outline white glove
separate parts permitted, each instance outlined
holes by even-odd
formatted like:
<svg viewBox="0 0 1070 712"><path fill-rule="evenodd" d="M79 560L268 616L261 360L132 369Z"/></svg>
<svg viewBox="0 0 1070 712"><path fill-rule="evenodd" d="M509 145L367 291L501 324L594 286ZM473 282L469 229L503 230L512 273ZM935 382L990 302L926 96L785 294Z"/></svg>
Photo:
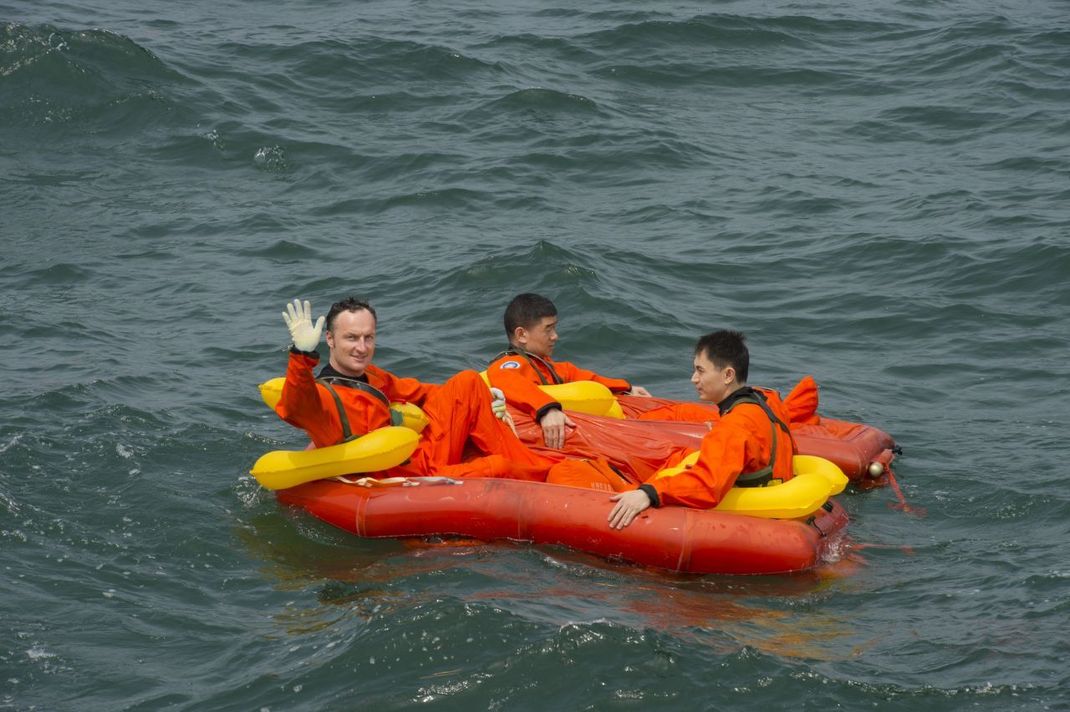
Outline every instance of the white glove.
<svg viewBox="0 0 1070 712"><path fill-rule="evenodd" d="M492 402L491 407L496 417L504 422L513 432L517 436L516 426L511 416L508 412L504 393L501 389L491 386L490 390L492 398Z"/></svg>
<svg viewBox="0 0 1070 712"><path fill-rule="evenodd" d="M497 418L503 420L508 416L505 394L501 389L491 386L490 391L492 398L492 402L491 406L494 413Z"/></svg>
<svg viewBox="0 0 1070 712"><path fill-rule="evenodd" d="M315 351L319 343L325 319L324 315L320 317L313 326L310 302L306 300L302 303L299 299L294 299L292 304L286 303L287 312L282 314L290 333L295 348L300 351L309 352Z"/></svg>

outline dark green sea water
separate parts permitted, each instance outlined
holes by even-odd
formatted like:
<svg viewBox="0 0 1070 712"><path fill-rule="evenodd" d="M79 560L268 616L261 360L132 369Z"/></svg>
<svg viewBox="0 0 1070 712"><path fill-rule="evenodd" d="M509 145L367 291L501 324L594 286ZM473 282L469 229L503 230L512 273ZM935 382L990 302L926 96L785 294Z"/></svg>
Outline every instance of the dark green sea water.
<svg viewBox="0 0 1070 712"><path fill-rule="evenodd" d="M1070 710L1070 497L1067 493L1070 347L1070 9L1066 4L980 1L631 3L318 2L0 1L0 710L954 710ZM809 574L760 578L670 576L558 550L506 545L423 547L357 540L280 506L245 473L261 452L305 442L260 403L255 384L283 372L288 335L279 315L288 298L309 297L318 311L350 291L371 299L380 313L380 365L431 381L484 363L502 347L501 310L516 291L543 291L562 309L560 356L673 397L691 397L689 348L698 334L725 325L749 333L753 382L785 389L808 372L820 382L824 414L871 423L894 434L906 452L897 466L906 499L926 514L903 514L891 489L843 494L852 522L842 555Z"/></svg>

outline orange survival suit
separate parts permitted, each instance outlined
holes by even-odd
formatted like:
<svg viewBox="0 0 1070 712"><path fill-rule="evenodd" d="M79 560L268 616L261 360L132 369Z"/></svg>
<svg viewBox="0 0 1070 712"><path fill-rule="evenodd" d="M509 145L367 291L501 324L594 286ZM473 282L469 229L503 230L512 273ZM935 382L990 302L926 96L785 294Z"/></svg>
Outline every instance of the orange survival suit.
<svg viewBox="0 0 1070 712"><path fill-rule="evenodd" d="M699 458L695 464L676 475L649 480L640 486L650 497L653 507L664 504L679 505L705 509L715 507L732 486L762 486L772 480L786 481L793 477L792 461L796 448L788 427L790 419L787 409L775 391L743 386L717 404L720 418L702 439ZM680 452L664 465L670 467L679 463L689 452Z"/></svg>
<svg viewBox="0 0 1070 712"><path fill-rule="evenodd" d="M561 408L561 404L540 389L538 385L552 385L587 380L601 383L615 393L623 393L631 390L631 384L626 380L603 377L593 372L563 361L556 362L519 349L511 348L496 357L487 368L487 375L491 385L502 390L510 404L529 415L537 422L552 408Z"/></svg>
<svg viewBox="0 0 1070 712"><path fill-rule="evenodd" d="M493 412L489 390L475 371L461 371L441 385L424 383L412 378L401 378L370 363L361 379L341 374L328 364L321 369L318 380L311 372L319 361L319 354L291 349L285 382L275 411L285 421L307 432L317 448L337 444L392 423L390 401L414 403L422 408L429 421L409 462L391 469L388 476L506 477L542 481L552 462L528 450ZM468 447L478 452L479 456L465 460Z"/></svg>

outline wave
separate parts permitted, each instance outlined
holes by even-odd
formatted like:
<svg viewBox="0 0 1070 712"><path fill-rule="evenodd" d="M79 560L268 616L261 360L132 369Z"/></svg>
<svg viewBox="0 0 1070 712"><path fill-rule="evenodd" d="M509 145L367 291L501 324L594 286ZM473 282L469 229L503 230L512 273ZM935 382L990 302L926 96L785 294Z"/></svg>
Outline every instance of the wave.
<svg viewBox="0 0 1070 712"><path fill-rule="evenodd" d="M184 78L149 51L128 38L105 30L63 30L50 25L0 25L0 78L4 79L0 103L0 126L39 128L72 124L84 131L122 132L157 121L174 109L177 102L171 95L171 87L183 83Z"/></svg>
<svg viewBox="0 0 1070 712"><path fill-rule="evenodd" d="M496 62L483 60L454 48L408 40L395 40L376 36L356 35L344 40L320 40L287 44L275 43L225 42L219 49L240 59L285 68L279 76L286 77L295 87L299 84L318 90L328 85L333 88L346 84L387 88L392 85L414 82L419 84L446 81L467 81L486 75L493 76L501 73L501 66Z"/></svg>
<svg viewBox="0 0 1070 712"><path fill-rule="evenodd" d="M579 40L603 52L614 54L625 53L645 59L653 53L668 48L674 52L691 48L719 47L757 49L772 47L805 47L808 43L797 31L806 27L802 21L786 19L781 21L732 15L702 15L684 20L650 19L639 22L625 23L612 28L582 35Z"/></svg>
<svg viewBox="0 0 1070 712"><path fill-rule="evenodd" d="M563 113L574 113L598 115L602 114L595 102L581 95L544 88L527 88L513 91L502 97L484 105L481 109L493 112L540 111L552 114Z"/></svg>

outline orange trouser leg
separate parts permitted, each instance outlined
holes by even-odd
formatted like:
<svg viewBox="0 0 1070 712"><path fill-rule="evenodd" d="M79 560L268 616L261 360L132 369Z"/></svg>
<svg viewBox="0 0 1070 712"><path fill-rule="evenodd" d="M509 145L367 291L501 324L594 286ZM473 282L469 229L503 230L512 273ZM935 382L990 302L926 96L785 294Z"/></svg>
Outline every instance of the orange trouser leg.
<svg viewBox="0 0 1070 712"><path fill-rule="evenodd" d="M790 417L790 425L803 424L819 424L820 418L816 413L819 403L819 398L817 385L812 376L807 375L797 384L783 401Z"/></svg>
<svg viewBox="0 0 1070 712"><path fill-rule="evenodd" d="M565 460L554 465L551 469L546 479L549 483L614 492L622 492L635 489L635 485L631 484L612 469L606 460L599 458L595 460Z"/></svg>
<svg viewBox="0 0 1070 712"><path fill-rule="evenodd" d="M469 478L505 478L535 481L544 481L547 471L545 467L512 463L500 455L485 455L452 465L438 466L434 474L440 476L462 479Z"/></svg>
<svg viewBox="0 0 1070 712"><path fill-rule="evenodd" d="M471 443L482 455L496 455L502 458L475 465L482 457L471 461L474 468L472 476L499 476L543 480L553 461L534 453L521 443L508 426L497 418L492 411L489 389L475 371L462 371L451 378L424 402L423 409L429 419L413 461L428 474L446 474L441 468L462 464L466 444ZM500 471L502 460L507 464L507 474L492 474Z"/></svg>

